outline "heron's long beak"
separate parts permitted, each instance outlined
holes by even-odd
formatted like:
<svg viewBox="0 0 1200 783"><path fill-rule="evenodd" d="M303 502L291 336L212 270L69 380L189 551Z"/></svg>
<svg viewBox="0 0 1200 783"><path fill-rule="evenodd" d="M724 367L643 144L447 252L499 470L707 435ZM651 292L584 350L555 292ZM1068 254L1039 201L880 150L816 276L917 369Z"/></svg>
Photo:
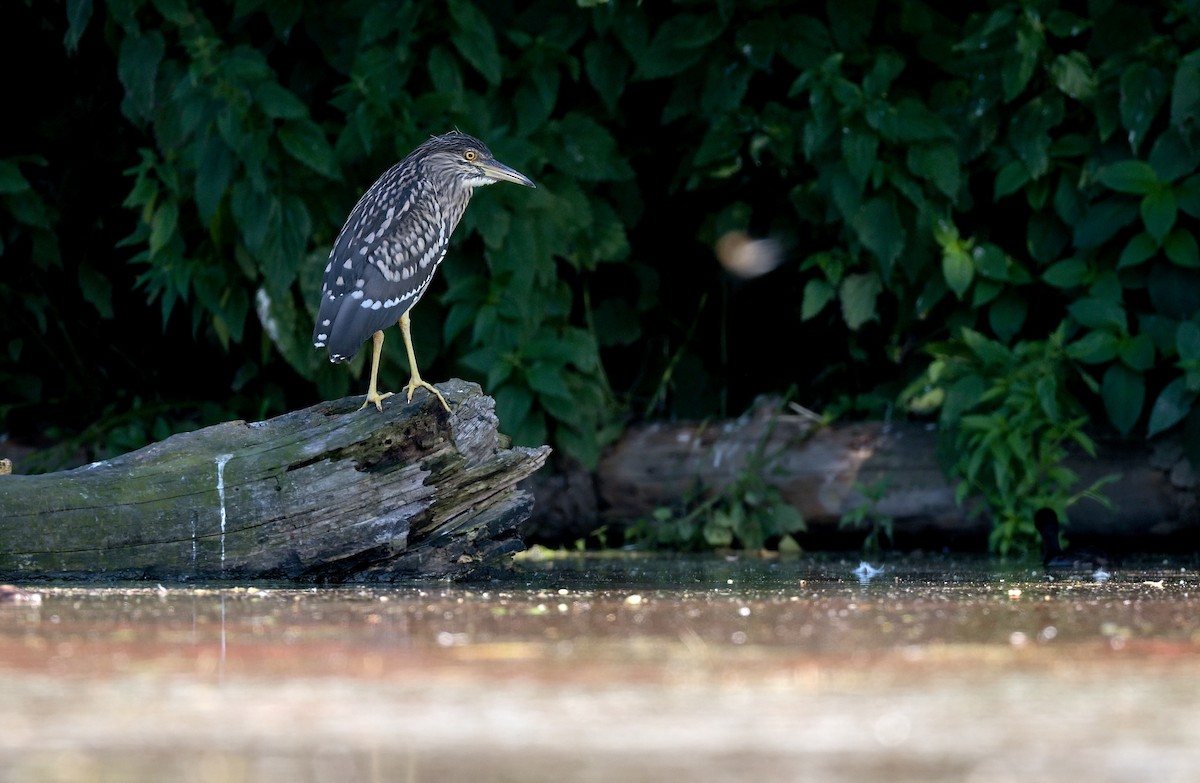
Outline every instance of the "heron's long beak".
<svg viewBox="0 0 1200 783"><path fill-rule="evenodd" d="M534 182L524 175L512 168L493 160L494 161L479 163L480 167L488 177L501 181L506 181L525 186L535 188Z"/></svg>

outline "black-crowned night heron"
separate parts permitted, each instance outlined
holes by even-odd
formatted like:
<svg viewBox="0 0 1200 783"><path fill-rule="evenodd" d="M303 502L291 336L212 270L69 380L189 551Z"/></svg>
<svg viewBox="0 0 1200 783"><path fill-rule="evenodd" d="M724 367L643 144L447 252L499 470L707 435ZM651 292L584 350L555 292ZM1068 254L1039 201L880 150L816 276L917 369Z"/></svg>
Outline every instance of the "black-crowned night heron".
<svg viewBox="0 0 1200 783"><path fill-rule="evenodd" d="M496 160L482 141L460 132L430 138L380 177L359 200L336 239L326 269L313 339L315 347L328 347L331 362L350 361L369 336L373 341L370 383L363 408L372 403L382 411L382 401L394 394L377 392L377 375L385 328L399 322L412 375L406 389L410 403L416 388L427 388L450 411L440 391L420 377L411 341L409 312L427 288L446 253L450 236L461 219L475 187L505 181L535 187L529 178Z"/></svg>

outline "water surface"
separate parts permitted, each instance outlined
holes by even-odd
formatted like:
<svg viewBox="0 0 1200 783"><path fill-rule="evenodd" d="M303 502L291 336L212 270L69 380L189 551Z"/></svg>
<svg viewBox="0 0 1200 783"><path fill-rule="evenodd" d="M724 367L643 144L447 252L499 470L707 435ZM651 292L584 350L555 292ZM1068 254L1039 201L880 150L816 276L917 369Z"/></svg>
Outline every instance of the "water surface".
<svg viewBox="0 0 1200 783"><path fill-rule="evenodd" d="M881 574L858 569L858 560L623 556L526 561L496 581L470 585L439 583L380 588L148 585L94 588L27 586L41 601L0 603L0 781L595 781L754 780L903 781L1196 780L1200 769L1200 574L1189 561L1150 561L1097 579L1087 572L1048 578L1037 568L949 558L910 558L881 564Z"/></svg>

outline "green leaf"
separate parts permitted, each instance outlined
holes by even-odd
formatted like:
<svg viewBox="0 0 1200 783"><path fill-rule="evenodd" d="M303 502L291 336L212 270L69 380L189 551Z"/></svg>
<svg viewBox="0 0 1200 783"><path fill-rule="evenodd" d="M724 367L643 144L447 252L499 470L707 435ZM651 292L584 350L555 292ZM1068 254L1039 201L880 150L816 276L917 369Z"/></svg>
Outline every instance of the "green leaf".
<svg viewBox="0 0 1200 783"><path fill-rule="evenodd" d="M601 346L630 345L637 341L642 335L637 312L623 298L614 297L603 300L596 308L593 315L597 339Z"/></svg>
<svg viewBox="0 0 1200 783"><path fill-rule="evenodd" d="M1051 79L1057 88L1074 99L1081 101L1090 100L1095 94L1097 86L1097 78L1085 54L1079 51L1073 51L1068 54L1057 56L1050 66L1049 71Z"/></svg>
<svg viewBox="0 0 1200 783"><path fill-rule="evenodd" d="M1186 132L1200 121L1200 54L1194 51L1182 58L1176 71L1171 97L1171 124Z"/></svg>
<svg viewBox="0 0 1200 783"><path fill-rule="evenodd" d="M151 257L157 255L175 237L179 211L176 201L165 201L158 206L151 221L151 228L148 245Z"/></svg>
<svg viewBox="0 0 1200 783"><path fill-rule="evenodd" d="M1093 329L1101 329L1110 328L1122 333L1128 332L1126 313L1121 303L1109 299L1093 297L1088 297L1077 300L1068 306L1068 310L1074 319L1081 324Z"/></svg>
<svg viewBox="0 0 1200 783"><path fill-rule="evenodd" d="M1151 149L1149 161L1156 171L1161 182L1175 183L1200 168L1200 151L1175 128L1169 128L1157 137ZM1180 200L1180 185L1176 184L1176 197ZM1182 202L1179 207L1184 208Z"/></svg>
<svg viewBox="0 0 1200 783"><path fill-rule="evenodd" d="M1148 163L1138 160L1124 160L1109 165L1098 171L1097 180L1110 189L1118 192L1143 195L1148 194L1156 190L1159 185L1157 173Z"/></svg>
<svg viewBox="0 0 1200 783"><path fill-rule="evenodd" d="M990 303L1000 295L1005 290L1005 286L994 281L983 278L978 280L972 290L971 305L973 309L978 310Z"/></svg>
<svg viewBox="0 0 1200 783"><path fill-rule="evenodd" d="M426 66L429 77L435 91L449 101L458 101L463 91L463 75L460 63L447 46L434 46L429 53Z"/></svg>
<svg viewBox="0 0 1200 783"><path fill-rule="evenodd" d="M1088 332L1081 338L1067 345L1065 349L1066 355L1070 358L1088 364L1094 364L1105 363L1115 358L1118 350L1119 338L1110 331L1102 329L1095 329Z"/></svg>
<svg viewBox="0 0 1200 783"><path fill-rule="evenodd" d="M878 135L865 128L852 127L842 135L842 157L850 174L858 184L860 188L864 187L875 164L879 142Z"/></svg>
<svg viewBox="0 0 1200 783"><path fill-rule="evenodd" d="M774 524L775 532L789 533L803 531L807 529L803 514L793 506L785 502L777 502L770 509L771 517ZM780 545L782 550L782 540Z"/></svg>
<svg viewBox="0 0 1200 783"><path fill-rule="evenodd" d="M584 51L584 69L589 81L610 112L615 111L619 100L627 84L631 67L628 59L617 46L606 39L600 39L589 42Z"/></svg>
<svg viewBox="0 0 1200 783"><path fill-rule="evenodd" d="M1144 404L1145 392L1145 381L1142 375L1129 369L1124 364L1116 363L1111 365L1105 373L1102 381L1101 394L1110 421L1121 434L1128 434L1140 416Z"/></svg>
<svg viewBox="0 0 1200 783"><path fill-rule="evenodd" d="M272 76L271 68L262 52L252 47L238 44L220 59L220 65L223 76L239 82L255 82L267 79ZM186 10L186 3L181 3L183 12L190 15L190 11ZM184 24L192 24L191 20Z"/></svg>
<svg viewBox="0 0 1200 783"><path fill-rule="evenodd" d="M1152 437L1172 427L1182 420L1191 410L1199 395L1194 391L1188 391L1185 377L1179 377L1170 382L1159 395L1152 406L1147 427L1147 438Z"/></svg>
<svg viewBox="0 0 1200 783"><path fill-rule="evenodd" d="M1175 346L1181 360L1187 362L1193 362L1200 361L1200 326L1193 321L1182 321L1177 328L1175 338Z"/></svg>
<svg viewBox="0 0 1200 783"><path fill-rule="evenodd" d="M608 130L595 120L580 113L573 112L565 116L555 124L561 151L552 158L553 163L564 172L578 179L588 181L626 181L634 178L634 171L618 150L616 140Z"/></svg>
<svg viewBox="0 0 1200 783"><path fill-rule="evenodd" d="M948 198L954 199L960 187L961 179L961 170L958 155L954 147L948 144L937 145L915 145L909 148L907 159L907 165L910 171L928 181Z"/></svg>
<svg viewBox="0 0 1200 783"><path fill-rule="evenodd" d="M98 271L89 264L81 264L78 275L80 290L84 297L96 310L100 318L106 320L112 320L114 311L112 298L113 288L110 278Z"/></svg>
<svg viewBox="0 0 1200 783"><path fill-rule="evenodd" d="M598 262L611 262L624 260L631 252L625 225L607 201L594 201L590 204L593 216L591 236L592 244L591 250L593 258Z"/></svg>
<svg viewBox="0 0 1200 783"><path fill-rule="evenodd" d="M1179 228L1170 233L1163 244L1164 251L1168 258L1177 266L1188 268L1200 268L1200 249L1197 245L1197 241L1189 229Z"/></svg>
<svg viewBox="0 0 1200 783"><path fill-rule="evenodd" d="M213 220L221 201L225 195L234 172L235 162L233 155L218 133L210 133L205 140L201 163L196 172L194 187L196 207L202 222L207 225Z"/></svg>
<svg viewBox="0 0 1200 783"><path fill-rule="evenodd" d="M560 448L568 455L576 460L587 470L594 470L599 460L601 448L596 432L592 428L579 429L566 425L557 427L555 434L555 440Z"/></svg>
<svg viewBox="0 0 1200 783"><path fill-rule="evenodd" d="M1069 231L1064 227L1057 217L1048 210L1041 210L1034 213L1029 219L1027 234L1027 247L1031 256L1041 264L1049 263L1061 257L1071 238Z"/></svg>
<svg viewBox="0 0 1200 783"><path fill-rule="evenodd" d="M1018 191L1026 185L1030 179L1029 172L1025 164L1018 160L1013 160L1001 167L996 175L993 191L993 200L997 201L1006 196Z"/></svg>
<svg viewBox="0 0 1200 783"><path fill-rule="evenodd" d="M719 548L731 546L733 539L733 519L729 512L719 510L714 513L712 520L704 525L703 532L705 542L710 546ZM740 506L734 508L740 509Z"/></svg>
<svg viewBox="0 0 1200 783"><path fill-rule="evenodd" d="M158 12L168 21L177 26L185 27L195 22L186 0L153 0L153 4Z"/></svg>
<svg viewBox="0 0 1200 783"><path fill-rule="evenodd" d="M988 310L989 323L992 329L1000 339L1006 343L1010 343L1024 324L1028 309L1028 303L1025 298L1008 293L1001 296L992 303Z"/></svg>
<svg viewBox="0 0 1200 783"><path fill-rule="evenodd" d="M964 328L961 332L962 339L967 348L987 366L998 366L1010 364L1013 358L1012 351L1000 343L987 338L980 333L971 329Z"/></svg>
<svg viewBox="0 0 1200 783"><path fill-rule="evenodd" d="M836 289L824 279L811 279L806 284L804 290L801 311L801 320L809 320L819 314L824 308L836 295Z"/></svg>
<svg viewBox="0 0 1200 783"><path fill-rule="evenodd" d="M1050 161L1049 152L1051 137L1051 131L1061 123L1063 118L1063 107L1061 97L1047 93L1028 102L1015 113L1009 123L1009 140L1014 151L1027 168L1031 177L1036 180L1048 172Z"/></svg>
<svg viewBox="0 0 1200 783"><path fill-rule="evenodd" d="M862 48L871 29L875 11L875 4L866 0L855 0L851 2L837 2L828 4L826 8L832 34L837 46L843 50L856 50Z"/></svg>
<svg viewBox="0 0 1200 783"><path fill-rule="evenodd" d="M1023 26L1017 29L1017 38L1015 51L1002 59L1001 77L1005 101L1011 101L1023 91L1035 72L1041 49L1044 44L1044 38Z"/></svg>
<svg viewBox="0 0 1200 783"><path fill-rule="evenodd" d="M1169 187L1154 189L1143 198L1140 207L1141 216L1147 232L1156 242L1161 243L1175 223L1177 215L1177 208L1174 193Z"/></svg>
<svg viewBox="0 0 1200 783"><path fill-rule="evenodd" d="M961 300L973 280L975 269L974 264L969 254L962 250L961 246L953 245L944 251L942 257L942 268L943 276L948 286L955 294Z"/></svg>
<svg viewBox="0 0 1200 783"><path fill-rule="evenodd" d="M68 24L68 28L64 38L64 46L71 52L75 51L93 13L93 0L66 0L66 13Z"/></svg>
<svg viewBox="0 0 1200 783"><path fill-rule="evenodd" d="M1054 212L1067 226L1073 226L1081 220L1084 214L1086 204L1082 195L1072 180L1065 173L1059 176L1053 199Z"/></svg>
<svg viewBox="0 0 1200 783"><path fill-rule="evenodd" d="M254 88L255 102L266 116L277 119L301 119L308 116L308 110L304 103L293 93L272 79L267 79L257 83Z"/></svg>
<svg viewBox="0 0 1200 783"><path fill-rule="evenodd" d="M268 287L277 298L286 297L286 288L290 286L298 273L299 262L309 241L312 228L311 217L303 199L294 194L287 194L280 200L278 216L272 215L270 244L278 244L276 265L271 268L263 267L263 274Z"/></svg>
<svg viewBox="0 0 1200 783"><path fill-rule="evenodd" d="M130 120L141 121L150 120L156 106L155 86L159 67L165 52L165 40L157 30L149 33L125 36L121 41L117 67L118 76L127 93L121 109Z"/></svg>
<svg viewBox="0 0 1200 783"><path fill-rule="evenodd" d="M1003 250L995 244L988 242L984 242L972 249L972 257L976 270L981 276L994 281L1005 282L1009 281L1009 266L1008 259Z"/></svg>
<svg viewBox="0 0 1200 783"><path fill-rule="evenodd" d="M1138 372L1146 372L1154 368L1155 350L1153 342L1149 335L1143 333L1121 340L1118 351L1120 358L1129 368Z"/></svg>
<svg viewBox="0 0 1200 783"><path fill-rule="evenodd" d="M946 123L923 103L912 98L905 98L892 105L876 124L882 135L889 140L905 144L934 141L953 137Z"/></svg>
<svg viewBox="0 0 1200 783"><path fill-rule="evenodd" d="M573 398L564 378L565 366L539 361L532 364L526 372L526 378L531 389L540 396L556 397L568 400Z"/></svg>
<svg viewBox="0 0 1200 783"><path fill-rule="evenodd" d="M489 84L496 85L500 83L502 72L502 62L498 47L494 30L487 16L468 0L448 0L447 5L453 24L451 34L451 41L458 53L485 78Z"/></svg>
<svg viewBox="0 0 1200 783"><path fill-rule="evenodd" d="M1152 306L1158 314L1180 320L1191 319L1200 309L1200 275L1193 269L1181 267L1175 264L1153 264L1150 269L1146 284Z"/></svg>
<svg viewBox="0 0 1200 783"><path fill-rule="evenodd" d="M1058 422L1060 415L1057 393L1057 380L1053 374L1045 374L1036 381L1036 391L1040 407L1051 422Z"/></svg>
<svg viewBox="0 0 1200 783"><path fill-rule="evenodd" d="M1105 243L1138 217L1138 206L1127 199L1117 197L1105 199L1089 205L1083 217L1074 227L1073 240L1076 247L1081 248L1097 247Z"/></svg>
<svg viewBox="0 0 1200 783"><path fill-rule="evenodd" d="M30 183L21 172L16 161L5 159L0 159L0 195L11 195L28 191L31 189Z"/></svg>
<svg viewBox="0 0 1200 783"><path fill-rule="evenodd" d="M277 35L282 39L286 40L288 34L300 19L304 9L304 4L295 2L291 0L266 0L266 7L267 15Z"/></svg>
<svg viewBox="0 0 1200 783"><path fill-rule="evenodd" d="M878 258L885 276L889 275L893 264L903 250L906 239L906 233L894 203L890 200L882 197L874 197L862 205L854 217L852 224L861 243Z"/></svg>
<svg viewBox="0 0 1200 783"><path fill-rule="evenodd" d="M876 298L883 288L879 276L873 273L847 275L840 287L840 299L843 318L851 330L855 330L876 317Z"/></svg>
<svg viewBox="0 0 1200 783"><path fill-rule="evenodd" d="M635 58L637 70L634 77L641 79L658 79L677 75L705 56L705 48L724 30L724 24L719 15L710 13L702 16L688 13L676 13L668 17L658 28L646 49Z"/></svg>
<svg viewBox="0 0 1200 783"><path fill-rule="evenodd" d="M1143 61L1135 61L1123 70L1120 77L1120 93L1119 108L1122 125L1129 131L1130 146L1136 152L1146 138L1147 132L1154 118L1162 106L1167 94L1166 78L1161 71Z"/></svg>
<svg viewBox="0 0 1200 783"><path fill-rule="evenodd" d="M863 90L870 98L886 98L889 88L903 70L906 64L905 59L897 53L886 48L876 53L874 64L863 79Z"/></svg>
<svg viewBox="0 0 1200 783"><path fill-rule="evenodd" d="M527 389L516 384L508 383L491 393L496 404L496 414L501 430L510 433L520 425L532 411L533 401L533 394Z"/></svg>
<svg viewBox="0 0 1200 783"><path fill-rule="evenodd" d="M285 121L279 129L277 136L285 151L295 159L328 178L335 179L339 176L338 168L333 151L321 129L310 119Z"/></svg>
<svg viewBox="0 0 1200 783"><path fill-rule="evenodd" d="M1179 208L1192 217L1200 218L1200 173L1190 177L1176 187L1176 195Z"/></svg>
<svg viewBox="0 0 1200 783"><path fill-rule="evenodd" d="M1117 264L1118 269L1139 265L1154 256L1158 250L1158 244L1146 231L1132 237L1123 250Z"/></svg>
<svg viewBox="0 0 1200 783"><path fill-rule="evenodd" d="M1054 9L1045 19L1046 29L1056 36L1063 38L1076 38L1082 35L1092 27L1092 21L1060 9Z"/></svg>
<svg viewBox="0 0 1200 783"><path fill-rule="evenodd" d="M944 427L951 426L962 418L965 413L976 406L987 388L987 384L979 375L969 374L958 379L948 386L942 407L941 422Z"/></svg>
<svg viewBox="0 0 1200 783"><path fill-rule="evenodd" d="M1059 262L1049 267L1043 275L1043 279L1052 286L1059 288L1072 288L1084 285L1088 274L1088 265L1080 258L1071 258Z"/></svg>
<svg viewBox="0 0 1200 783"><path fill-rule="evenodd" d="M534 72L529 81L519 85L513 98L513 105L517 120L517 131L520 136L529 136L543 125L553 112L557 98L559 79L558 71L548 69Z"/></svg>
<svg viewBox="0 0 1200 783"><path fill-rule="evenodd" d="M230 199L231 210L235 221L242 234L242 239L245 246L252 254L257 254L261 249L266 239L272 208L276 206L276 200L253 188L248 181L240 180L232 187Z"/></svg>

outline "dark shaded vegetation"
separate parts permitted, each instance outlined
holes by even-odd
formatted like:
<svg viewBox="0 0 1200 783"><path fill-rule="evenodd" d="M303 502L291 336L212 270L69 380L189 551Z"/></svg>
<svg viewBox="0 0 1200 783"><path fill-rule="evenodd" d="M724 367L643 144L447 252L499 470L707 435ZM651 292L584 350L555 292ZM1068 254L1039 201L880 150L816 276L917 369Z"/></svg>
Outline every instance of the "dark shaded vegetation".
<svg viewBox="0 0 1200 783"><path fill-rule="evenodd" d="M22 467L47 470L71 459L110 456L175 431L234 417L258 418L363 389L363 381L310 347L311 316L327 249L353 203L374 178L428 135L456 127L485 139L500 158L538 181L535 193L488 190L475 197L436 283L414 312L414 336L427 378L468 377L495 397L503 428L522 444L547 442L588 466L630 418L736 415L759 394L797 388L804 405L840 417L888 416L896 405L941 419L948 468L1000 521L997 549L1030 539L1034 507L1063 508L1083 492L1053 467L1061 447L1088 447L1087 431L1139 438L1179 430L1200 449L1200 253L1194 231L1200 212L1200 30L1195 2L994 3L956 10L914 2L628 4L496 3L399 4L366 0L310 5L272 0L200 5L177 0L24 2L0 8L0 50L9 119L0 130L0 303L6 316L0 366L2 428L14 438L58 445ZM716 241L734 230L777 242L783 263L753 280L730 276L713 257ZM384 356L385 387L405 378L395 349ZM1046 364L1036 378L1009 378L1028 355Z"/></svg>

